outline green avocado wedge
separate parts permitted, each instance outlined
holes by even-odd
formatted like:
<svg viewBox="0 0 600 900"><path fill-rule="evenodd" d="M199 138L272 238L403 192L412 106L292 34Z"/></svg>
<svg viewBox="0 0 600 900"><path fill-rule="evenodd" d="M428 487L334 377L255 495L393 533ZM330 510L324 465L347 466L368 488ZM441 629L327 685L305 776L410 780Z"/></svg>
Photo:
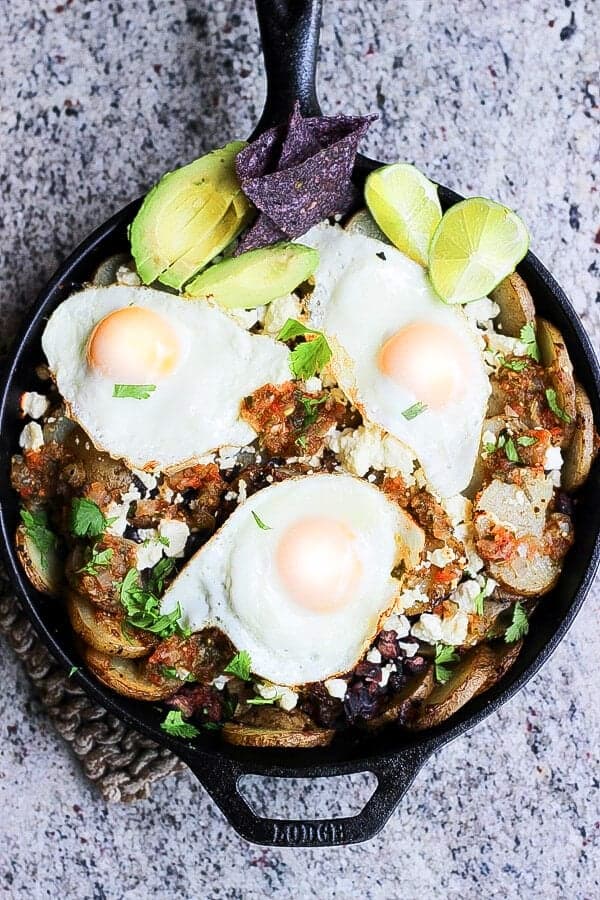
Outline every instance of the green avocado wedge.
<svg viewBox="0 0 600 900"><path fill-rule="evenodd" d="M216 150L175 171L166 174L147 195L130 228L131 249L139 276L146 285L156 280L178 290L227 246L249 223L254 213L252 205L242 192L235 171L235 158L238 152L246 146L245 142L236 141Z"/></svg>
<svg viewBox="0 0 600 900"><path fill-rule="evenodd" d="M318 251L297 243L283 242L269 247L249 251L234 258L227 258L205 270L186 286L185 296L194 299L209 299L222 307L232 309L249 309L261 306L292 291L315 271L319 260Z"/></svg>

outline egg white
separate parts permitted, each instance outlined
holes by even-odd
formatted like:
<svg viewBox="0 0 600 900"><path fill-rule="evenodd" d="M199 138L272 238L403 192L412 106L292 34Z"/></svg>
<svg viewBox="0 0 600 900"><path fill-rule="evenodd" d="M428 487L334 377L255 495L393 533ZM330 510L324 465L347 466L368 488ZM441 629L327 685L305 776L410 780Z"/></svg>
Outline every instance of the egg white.
<svg viewBox="0 0 600 900"><path fill-rule="evenodd" d="M340 386L367 419L383 428L413 450L434 490L442 496L451 496L465 489L470 481L479 450L482 424L491 390L479 343L461 308L445 304L434 292L423 268L393 247L368 237L324 224L314 227L301 241L319 250L320 262L315 276L316 286L311 303L311 318L314 327L324 331L334 352L330 367ZM440 409L429 408L409 421L401 414L421 400L408 387L400 385L383 374L377 364L378 353L386 340L408 324L424 321L445 328L459 342L469 374L463 395L452 399Z"/></svg>
<svg viewBox="0 0 600 900"><path fill-rule="evenodd" d="M196 631L212 624L226 633L237 649L249 652L254 673L277 684L296 686L349 671L363 655L378 630L381 619L392 609L402 585L390 572L402 560L408 570L417 565L424 545L424 533L399 506L391 501L374 485L349 475L317 474L284 481L259 491L238 507L215 535L189 561L162 597L162 610L169 613L181 605L181 621ZM330 612L313 611L295 603L282 583L276 567L277 544L287 528L306 516L335 517L355 532L362 573L357 590L346 606ZM252 512L257 515L266 528L260 528Z"/></svg>
<svg viewBox="0 0 600 900"><path fill-rule="evenodd" d="M242 446L255 439L255 431L239 417L240 404L243 398L265 383L282 383L290 378L288 349L270 337L251 334L221 310L205 302L194 302L151 288L115 285L108 287L90 288L70 296L52 314L43 334L42 345L59 390L72 416L85 430L97 448L117 458L125 458L131 467L171 469L204 455L224 445ZM115 379L104 376L89 366L86 353L87 343L96 324L112 311L132 305L148 308L164 317L175 331L180 345L180 357L173 371L157 382L155 391L146 399L113 398Z"/></svg>

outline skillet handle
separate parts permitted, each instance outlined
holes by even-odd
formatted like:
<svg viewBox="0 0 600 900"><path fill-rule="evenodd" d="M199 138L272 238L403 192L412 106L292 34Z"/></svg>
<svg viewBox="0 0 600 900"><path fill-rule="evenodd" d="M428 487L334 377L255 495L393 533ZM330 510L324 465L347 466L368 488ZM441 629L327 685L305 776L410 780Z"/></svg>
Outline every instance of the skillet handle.
<svg viewBox="0 0 600 900"><path fill-rule="evenodd" d="M377 787L361 811L354 816L317 819L277 819L259 816L251 808L238 789L242 775L255 774L253 767L225 758L202 757L186 758L186 762L238 834L250 842L268 846L287 847L328 847L365 841L375 836L383 827L410 786L430 753L421 747L404 748L398 756L358 768L349 766L346 772L342 766L335 774L351 774L357 771L369 771L377 776ZM270 774L267 766L256 774ZM292 776L302 778L302 771Z"/></svg>
<svg viewBox="0 0 600 900"><path fill-rule="evenodd" d="M255 0L267 80L267 93L265 105L261 118L250 139L254 138L267 129L283 122L288 118L296 101L300 102L301 111L304 116L319 116L321 112L316 94L315 82L319 33L321 24L322 0Z"/></svg>

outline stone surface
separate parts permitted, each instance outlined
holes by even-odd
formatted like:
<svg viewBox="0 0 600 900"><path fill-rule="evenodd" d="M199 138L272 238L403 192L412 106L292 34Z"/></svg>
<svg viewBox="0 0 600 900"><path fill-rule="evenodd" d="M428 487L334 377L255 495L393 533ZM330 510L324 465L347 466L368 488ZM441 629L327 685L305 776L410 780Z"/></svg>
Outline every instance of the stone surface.
<svg viewBox="0 0 600 900"><path fill-rule="evenodd" d="M590 898L600 897L600 718L598 685L600 591L597 583L569 636L531 684L478 729L444 749L426 765L384 832L367 845L320 851L263 850L240 841L190 774L155 785L151 799L131 807L101 804L31 695L24 673L3 644L0 653L3 690L0 697L0 894L21 898L303 898ZM567 290L597 345L600 337L598 131L600 101L598 9L596 0L404 0L348 0L327 4L322 37L319 86L323 110L380 114L364 149L378 158L413 160L436 179L464 193L492 196L516 208L530 225L534 248ZM261 108L264 90L257 30L249 0L200 2L15 0L0 7L0 63L3 99L0 109L1 344L5 346L55 265L95 226L166 171L229 139L249 134ZM340 809L337 784L253 783L252 796L282 814ZM350 785L346 798L365 798L365 778Z"/></svg>

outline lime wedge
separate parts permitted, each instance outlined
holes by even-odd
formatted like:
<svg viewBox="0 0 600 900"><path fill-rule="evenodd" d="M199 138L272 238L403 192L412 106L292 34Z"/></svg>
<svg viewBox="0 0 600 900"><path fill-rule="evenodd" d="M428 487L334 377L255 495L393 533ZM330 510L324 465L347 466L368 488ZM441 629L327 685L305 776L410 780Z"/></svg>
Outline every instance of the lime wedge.
<svg viewBox="0 0 600 900"><path fill-rule="evenodd" d="M423 266L427 266L429 245L433 234L440 221L442 214L436 186L430 181L413 165L405 163L397 163L377 169L368 176L365 185L365 200L370 212L380 229L398 249Z"/></svg>
<svg viewBox="0 0 600 900"><path fill-rule="evenodd" d="M442 299L449 303L466 303L488 295L504 278L515 270L517 264L526 255L529 245L529 234L522 220L511 210L496 202L484 198L476 197L459 202L446 211L433 236L429 250L429 274L433 287Z"/></svg>

